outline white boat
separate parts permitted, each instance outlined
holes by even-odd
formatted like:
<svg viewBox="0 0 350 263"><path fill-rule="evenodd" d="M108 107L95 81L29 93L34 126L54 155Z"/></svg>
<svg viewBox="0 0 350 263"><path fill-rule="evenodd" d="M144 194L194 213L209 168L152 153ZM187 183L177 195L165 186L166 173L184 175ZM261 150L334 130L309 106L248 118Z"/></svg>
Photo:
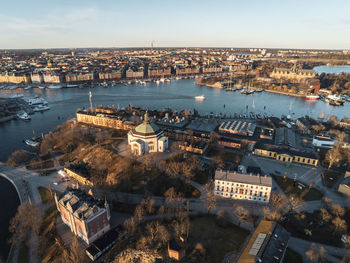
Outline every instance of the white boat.
<svg viewBox="0 0 350 263"><path fill-rule="evenodd" d="M26 102L31 106L40 105L44 104L42 105L46 105L49 103L43 98L35 98L31 99L26 99Z"/></svg>
<svg viewBox="0 0 350 263"><path fill-rule="evenodd" d="M26 121L31 119L31 117L24 111L20 111L22 112L17 113L17 115L16 115L19 119L24 120Z"/></svg>
<svg viewBox="0 0 350 263"><path fill-rule="evenodd" d="M26 139L24 142L28 145L32 147L36 147L39 146L40 143L32 140Z"/></svg>
<svg viewBox="0 0 350 263"><path fill-rule="evenodd" d="M145 86L146 85L146 81L139 81L140 85L144 85Z"/></svg>
<svg viewBox="0 0 350 263"><path fill-rule="evenodd" d="M38 86L39 89L44 89L46 88L42 86Z"/></svg>
<svg viewBox="0 0 350 263"><path fill-rule="evenodd" d="M201 101L205 100L205 96L203 95L199 95L201 96L196 96L194 97L196 101L197 100Z"/></svg>
<svg viewBox="0 0 350 263"><path fill-rule="evenodd" d="M318 95L308 95L304 98L306 98L306 100L317 100L321 97Z"/></svg>
<svg viewBox="0 0 350 263"><path fill-rule="evenodd" d="M36 112L40 112L45 111L50 109L50 107L45 105L40 104L36 106L35 106L33 110Z"/></svg>
<svg viewBox="0 0 350 263"><path fill-rule="evenodd" d="M165 79L164 78L160 78L159 81L163 83L165 82Z"/></svg>
<svg viewBox="0 0 350 263"><path fill-rule="evenodd" d="M75 84L68 84L67 83L66 88L76 88L80 86L76 84Z"/></svg>
<svg viewBox="0 0 350 263"><path fill-rule="evenodd" d="M170 79L166 79L163 81L167 82L171 82L171 80Z"/></svg>
<svg viewBox="0 0 350 263"><path fill-rule="evenodd" d="M60 89L63 87L59 85L48 85L47 88L52 89Z"/></svg>
<svg viewBox="0 0 350 263"><path fill-rule="evenodd" d="M15 95L11 95L10 98L21 98L25 95L21 94L13 94Z"/></svg>
<svg viewBox="0 0 350 263"><path fill-rule="evenodd" d="M177 80L181 80L183 78L179 77L174 78Z"/></svg>
<svg viewBox="0 0 350 263"><path fill-rule="evenodd" d="M24 90L28 90L32 88L31 86L28 86L24 88Z"/></svg>
<svg viewBox="0 0 350 263"><path fill-rule="evenodd" d="M160 84L160 80L157 80L155 81L157 85Z"/></svg>

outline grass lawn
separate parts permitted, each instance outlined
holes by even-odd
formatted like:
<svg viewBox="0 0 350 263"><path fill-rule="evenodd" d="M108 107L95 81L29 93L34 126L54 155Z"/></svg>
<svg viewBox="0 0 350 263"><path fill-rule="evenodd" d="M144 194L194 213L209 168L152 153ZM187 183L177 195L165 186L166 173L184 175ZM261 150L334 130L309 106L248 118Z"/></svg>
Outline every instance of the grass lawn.
<svg viewBox="0 0 350 263"><path fill-rule="evenodd" d="M240 154L235 153L222 150L212 149L211 148L207 154L208 158L209 157L219 156L224 162L229 162L233 163L240 164L243 156Z"/></svg>
<svg viewBox="0 0 350 263"><path fill-rule="evenodd" d="M284 258L283 263L287 263L302 262L302 258L300 254L299 254L293 250L289 248L287 248L286 253Z"/></svg>
<svg viewBox="0 0 350 263"><path fill-rule="evenodd" d="M298 188L297 181L294 187L294 180L292 179L286 178L286 180L281 176L273 176L273 178L276 182L281 188L287 196L296 196L303 199L304 201L308 201L321 200L323 196L323 194L316 189L308 186L306 184L306 187L302 189Z"/></svg>
<svg viewBox="0 0 350 263"><path fill-rule="evenodd" d="M248 231L230 223L227 227L218 226L216 217L211 215L202 216L191 218L190 223L190 232L188 242L190 249L187 250L185 258L180 261L183 262L222 262L222 261L227 253L233 251L238 252L245 239L249 233ZM206 251L202 254L194 248L200 244Z"/></svg>
<svg viewBox="0 0 350 263"><path fill-rule="evenodd" d="M322 176L323 176L323 181L326 187L330 188L334 187L333 186L338 180L342 175L341 173L337 172L329 171L325 171Z"/></svg>
<svg viewBox="0 0 350 263"><path fill-rule="evenodd" d="M54 201L53 192L55 191L52 191L52 195L49 189L41 186L40 187L39 185L38 190L42 203L44 204L49 202L53 202Z"/></svg>
<svg viewBox="0 0 350 263"><path fill-rule="evenodd" d="M18 257L18 263L25 263L29 262L29 249L27 245L26 245L23 241L20 245Z"/></svg>

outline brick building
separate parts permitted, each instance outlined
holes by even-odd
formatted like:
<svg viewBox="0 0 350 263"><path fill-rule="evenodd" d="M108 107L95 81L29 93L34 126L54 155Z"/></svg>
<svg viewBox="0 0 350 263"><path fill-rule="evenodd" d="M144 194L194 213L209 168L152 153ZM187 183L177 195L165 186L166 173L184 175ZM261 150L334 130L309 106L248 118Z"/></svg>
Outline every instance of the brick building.
<svg viewBox="0 0 350 263"><path fill-rule="evenodd" d="M110 211L108 203L96 199L92 196L79 189L69 189L59 197L55 193L55 200L58 211L60 212L63 223L70 227L71 231L77 236L81 238L85 243L89 244L107 232L110 228L109 219L110 221Z"/></svg>

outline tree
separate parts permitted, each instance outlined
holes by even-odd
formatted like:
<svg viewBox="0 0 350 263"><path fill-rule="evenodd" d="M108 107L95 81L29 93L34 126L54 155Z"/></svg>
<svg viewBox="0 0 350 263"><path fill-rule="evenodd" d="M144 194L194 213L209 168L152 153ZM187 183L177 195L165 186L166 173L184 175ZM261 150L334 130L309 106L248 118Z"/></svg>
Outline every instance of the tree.
<svg viewBox="0 0 350 263"><path fill-rule="evenodd" d="M63 262L76 263L76 262L81 263L87 262L87 259L85 255L83 247L80 244L77 237L74 234L73 237L72 243L69 249L65 249L63 252Z"/></svg>
<svg viewBox="0 0 350 263"><path fill-rule="evenodd" d="M242 221L246 219L248 215L248 211L243 207L239 205L237 206L236 206L234 211L236 216L237 216L239 222L239 226L240 225Z"/></svg>
<svg viewBox="0 0 350 263"><path fill-rule="evenodd" d="M139 221L139 223L142 219L145 213L144 209L142 205L142 204L138 205L137 205L134 212L135 219Z"/></svg>
<svg viewBox="0 0 350 263"><path fill-rule="evenodd" d="M306 256L308 260L308 261L313 262L322 262L322 258L326 253L326 251L324 247L317 247L313 242L309 250L305 252Z"/></svg>
<svg viewBox="0 0 350 263"><path fill-rule="evenodd" d="M162 225L158 224L160 225L157 225L157 231L156 229L157 235L157 237L160 242L164 244L165 244L169 241L170 237L170 235L166 227Z"/></svg>
<svg viewBox="0 0 350 263"><path fill-rule="evenodd" d="M31 234L38 235L41 222L41 217L40 213L39 208L36 204L30 204L29 202L25 202L18 207L16 215L11 219L9 229L12 234L10 241L13 244L17 244L24 241L28 239Z"/></svg>
<svg viewBox="0 0 350 263"><path fill-rule="evenodd" d="M27 161L28 161L29 157L29 153L27 151L23 150L19 150L14 152L13 152L8 159L7 164L10 166L18 166L18 165Z"/></svg>
<svg viewBox="0 0 350 263"><path fill-rule="evenodd" d="M326 209L322 208L320 211L321 213L321 217L323 221L328 222L330 221L332 217L328 211Z"/></svg>
<svg viewBox="0 0 350 263"><path fill-rule="evenodd" d="M207 204L207 211L209 215L210 211L216 207L217 198L215 194L214 193L214 186L213 182L209 182L209 183L205 185L205 189L207 194L206 198Z"/></svg>
<svg viewBox="0 0 350 263"><path fill-rule="evenodd" d="M347 230L347 226L346 221L340 218L341 217L337 217L332 220L332 224L334 225L335 231L341 234L345 232Z"/></svg>
<svg viewBox="0 0 350 263"><path fill-rule="evenodd" d="M331 208L332 212L336 217L340 217L344 216L345 212L345 209L338 204L332 203Z"/></svg>
<svg viewBox="0 0 350 263"><path fill-rule="evenodd" d="M334 145L332 149L328 150L325 157L325 161L328 162L328 169L329 169L335 164L339 163L341 161L342 157L341 149L339 145Z"/></svg>

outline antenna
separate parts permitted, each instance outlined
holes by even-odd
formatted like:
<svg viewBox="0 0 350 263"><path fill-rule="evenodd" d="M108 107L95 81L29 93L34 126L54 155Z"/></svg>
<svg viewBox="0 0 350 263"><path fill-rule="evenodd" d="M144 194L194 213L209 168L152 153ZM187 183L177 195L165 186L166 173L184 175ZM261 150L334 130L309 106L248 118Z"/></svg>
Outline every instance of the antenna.
<svg viewBox="0 0 350 263"><path fill-rule="evenodd" d="M91 113L92 111L92 94L90 90L89 92L89 96L90 108Z"/></svg>

